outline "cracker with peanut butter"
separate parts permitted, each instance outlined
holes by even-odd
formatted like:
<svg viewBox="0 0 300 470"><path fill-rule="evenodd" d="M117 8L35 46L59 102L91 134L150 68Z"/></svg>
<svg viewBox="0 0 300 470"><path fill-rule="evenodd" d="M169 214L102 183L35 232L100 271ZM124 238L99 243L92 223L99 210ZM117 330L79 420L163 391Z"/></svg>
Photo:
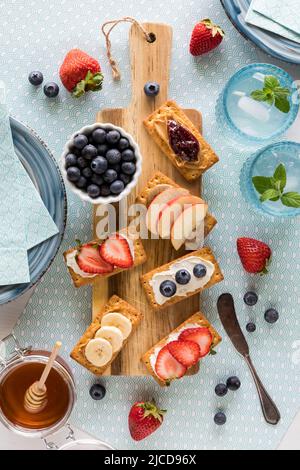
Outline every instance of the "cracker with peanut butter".
<svg viewBox="0 0 300 470"><path fill-rule="evenodd" d="M219 158L211 147L176 102L169 100L147 118L144 120L144 124L149 134L182 175L189 181L199 178L205 171L218 162Z"/></svg>

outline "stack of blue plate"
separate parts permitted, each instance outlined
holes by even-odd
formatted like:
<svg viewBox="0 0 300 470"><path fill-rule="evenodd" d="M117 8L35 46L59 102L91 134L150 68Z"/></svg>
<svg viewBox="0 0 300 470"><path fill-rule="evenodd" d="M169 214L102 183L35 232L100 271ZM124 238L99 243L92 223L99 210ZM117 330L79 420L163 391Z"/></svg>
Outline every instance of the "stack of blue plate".
<svg viewBox="0 0 300 470"><path fill-rule="evenodd" d="M267 31L246 23L245 18L252 0L220 0L229 18L240 33L267 53L278 59L286 61L291 63L300 64L300 44L284 38Z"/></svg>
<svg viewBox="0 0 300 470"><path fill-rule="evenodd" d="M62 241L66 224L67 210L67 204L65 188L61 174L57 164L49 150L39 137L30 129L11 117L11 126L15 150L18 156L40 194L43 201L59 230L58 234L30 250L28 254L29 259L30 277L30 283L10 286L0 286L0 304L14 300L36 284L47 270L53 261Z"/></svg>

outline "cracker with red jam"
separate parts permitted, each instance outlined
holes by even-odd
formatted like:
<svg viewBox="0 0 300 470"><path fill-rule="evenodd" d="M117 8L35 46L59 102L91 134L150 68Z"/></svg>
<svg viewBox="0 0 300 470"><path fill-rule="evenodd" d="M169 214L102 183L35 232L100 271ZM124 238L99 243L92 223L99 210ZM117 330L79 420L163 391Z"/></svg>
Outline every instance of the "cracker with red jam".
<svg viewBox="0 0 300 470"><path fill-rule="evenodd" d="M194 125L175 101L168 101L143 121L149 134L182 175L189 181L197 179L208 169L218 162L219 158Z"/></svg>

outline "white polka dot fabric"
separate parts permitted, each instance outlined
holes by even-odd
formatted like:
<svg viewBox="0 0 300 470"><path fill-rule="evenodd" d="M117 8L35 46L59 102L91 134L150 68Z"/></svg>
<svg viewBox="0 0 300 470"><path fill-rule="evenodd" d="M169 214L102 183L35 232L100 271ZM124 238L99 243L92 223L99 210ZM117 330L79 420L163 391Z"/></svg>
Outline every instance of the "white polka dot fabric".
<svg viewBox="0 0 300 470"><path fill-rule="evenodd" d="M214 110L217 97L226 81L238 68L259 59L274 62L271 58L260 53L235 30L225 14L218 0L128 0L111 0L107 2L96 0L30 0L3 0L0 5L0 44L1 78L7 85L7 101L11 113L35 129L59 158L66 140L77 129L93 122L97 111L104 107L125 107L131 94L128 48L128 26L119 26L112 35L114 53L121 65L123 80L119 83L113 83L105 56L104 41L100 33L101 24L108 19L131 15L140 20L170 23L174 29L173 55L169 95L186 107L198 108L203 112L205 136L220 156L220 162L204 176L204 196L219 222L208 242L219 259L225 275L225 281L202 295L202 309L224 337L216 356L206 358L198 375L173 384L169 389L162 389L150 378L113 377L102 379L108 389L104 401L94 402L89 395L89 387L95 380L87 371L68 359L69 352L91 320L91 292L89 288L74 289L64 264L62 254L78 238L85 242L91 238L91 208L68 192L68 222L63 245L52 266L38 286L15 330L22 343L49 349L57 338L63 341L63 354L73 369L79 398L70 422L121 449L272 449L276 447L299 408L300 374L299 353L300 345L299 311L300 303L299 220L278 221L274 223L255 214L242 200L238 183L240 169L251 148L240 150L233 144L228 144L217 124ZM28 84L27 77L31 70L42 70L46 80L59 81L58 70L66 52L76 46L99 58L105 74L104 91L75 100L62 88L58 99L50 100L45 97L41 88L35 89ZM237 311L243 330L250 318L257 324L257 332L247 335L254 362L268 390L280 408L282 419L277 428L265 424L251 376L242 360L234 350L218 320L216 305L217 295L229 290L235 297ZM160 405L168 410L164 424L154 435L139 443L132 442L128 431L127 418L130 407L134 400L155 398ZM235 247L236 238L243 235L253 236L270 243L274 254L269 276L252 278L242 271ZM210 17L224 27L226 35L221 47L198 60L189 55L188 46L192 26L203 17ZM232 374L240 376L242 388L220 399L214 395L214 386ZM272 305L280 311L280 321L271 327L263 319L264 310ZM257 290L259 303L252 309L244 305L242 297L249 288ZM225 410L228 424L217 428L212 419L218 409Z"/></svg>

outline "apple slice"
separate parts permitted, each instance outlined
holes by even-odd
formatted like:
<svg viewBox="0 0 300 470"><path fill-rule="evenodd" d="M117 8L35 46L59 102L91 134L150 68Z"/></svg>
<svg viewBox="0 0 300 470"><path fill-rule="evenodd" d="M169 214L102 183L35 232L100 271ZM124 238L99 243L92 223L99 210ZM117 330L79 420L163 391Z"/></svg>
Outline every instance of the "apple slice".
<svg viewBox="0 0 300 470"><path fill-rule="evenodd" d="M170 238L171 228L174 222L184 210L186 205L188 207L192 205L199 204L204 205L207 213L207 206L205 202L200 198L196 196L189 194L185 196L182 196L171 202L163 208L159 218L158 225L158 232L161 238Z"/></svg>
<svg viewBox="0 0 300 470"><path fill-rule="evenodd" d="M191 235L191 234L197 227L203 223L207 210L207 204L196 204L185 208L185 209L177 218L174 223L171 229L171 240L173 247L177 250L181 249L180 248Z"/></svg>
<svg viewBox="0 0 300 470"><path fill-rule="evenodd" d="M148 209L146 217L146 225L149 231L154 235L158 235L158 222L160 214L162 210L166 205L182 196L189 194L189 190L182 188L176 188L172 187L163 191L154 198Z"/></svg>
<svg viewBox="0 0 300 470"><path fill-rule="evenodd" d="M147 200L146 202L147 206L149 206L155 197L162 192L167 189L171 188L173 187L169 184L157 184L157 185L150 189L147 196Z"/></svg>

